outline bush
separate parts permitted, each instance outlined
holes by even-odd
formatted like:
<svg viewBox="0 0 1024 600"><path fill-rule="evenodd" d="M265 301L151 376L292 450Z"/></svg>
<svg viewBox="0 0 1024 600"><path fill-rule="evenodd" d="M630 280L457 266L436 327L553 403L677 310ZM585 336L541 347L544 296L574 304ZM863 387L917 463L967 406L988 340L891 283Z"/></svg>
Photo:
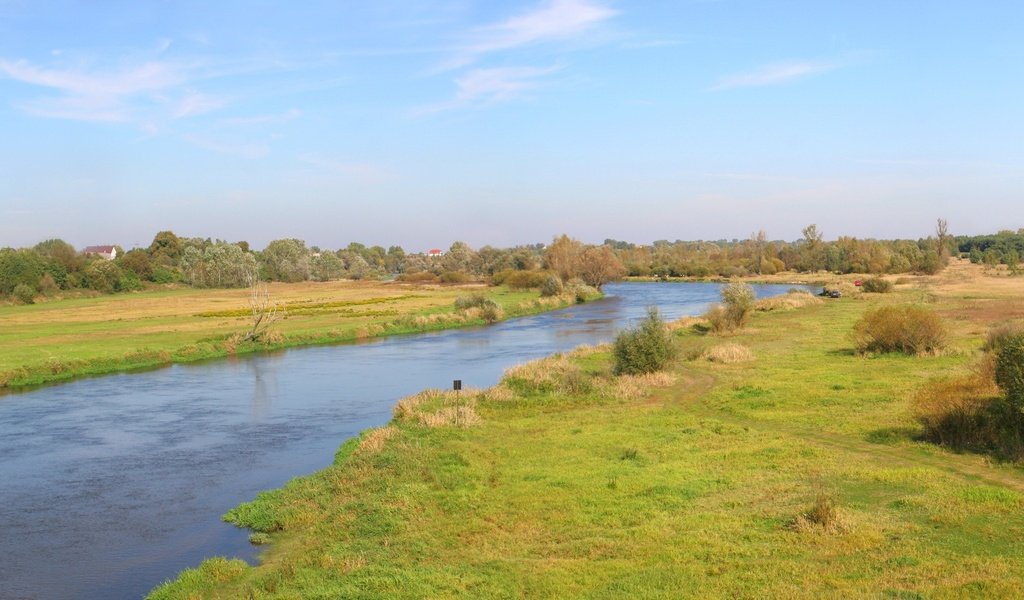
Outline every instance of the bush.
<svg viewBox="0 0 1024 600"><path fill-rule="evenodd" d="M398 277L398 281L413 283L437 283L439 280L436 274L429 271L422 271L415 273L404 273Z"/></svg>
<svg viewBox="0 0 1024 600"><path fill-rule="evenodd" d="M492 283L496 285L506 285L512 289L532 289L539 288L553 275L550 271L538 270L510 270L496 272L492 277Z"/></svg>
<svg viewBox="0 0 1024 600"><path fill-rule="evenodd" d="M438 278L441 283L466 283L473 280L471 276L461 271L444 271Z"/></svg>
<svg viewBox="0 0 1024 600"><path fill-rule="evenodd" d="M1007 322L995 326L991 328L982 349L998 356L1007 342L1016 337L1020 336L1024 336L1024 323L1018 322Z"/></svg>
<svg viewBox="0 0 1024 600"><path fill-rule="evenodd" d="M13 288L12 296L18 301L23 304L34 304L35 290L31 287L23 283L19 283Z"/></svg>
<svg viewBox="0 0 1024 600"><path fill-rule="evenodd" d="M565 290L574 297L577 303L583 303L594 297L599 295L600 291L586 284L577 278L569 281L565 287Z"/></svg>
<svg viewBox="0 0 1024 600"><path fill-rule="evenodd" d="M1024 456L1024 413L1008 399L1000 397L994 378L997 367L995 357L985 357L974 371L969 375L935 381L924 386L916 395L914 405L917 418L924 427L924 439L959 451L965 450L989 453L1003 459L1018 460Z"/></svg>
<svg viewBox="0 0 1024 600"><path fill-rule="evenodd" d="M560 295L563 291L564 287L560 278L554 275L551 275L544 281L540 288L541 296L548 297Z"/></svg>
<svg viewBox="0 0 1024 600"><path fill-rule="evenodd" d="M635 327L623 331L616 337L613 348L614 370L616 375L626 374L631 375L650 373L663 369L675 354L671 336L662 317L656 308L650 307L645 318Z"/></svg>
<svg viewBox="0 0 1024 600"><path fill-rule="evenodd" d="M471 308L485 308L489 306L497 306L494 302L481 293L475 293L468 296L461 296L455 299L454 305L457 310L467 310Z"/></svg>
<svg viewBox="0 0 1024 600"><path fill-rule="evenodd" d="M488 300L486 304L480 307L481 309L480 316L488 323L493 323L501 319L504 314L501 308L497 304L490 300Z"/></svg>
<svg viewBox="0 0 1024 600"><path fill-rule="evenodd" d="M703 317L708 321L711 331L715 333L721 333L730 330L732 327L727 315L725 307L719 304L713 304L708 310Z"/></svg>
<svg viewBox="0 0 1024 600"><path fill-rule="evenodd" d="M874 277L863 281L861 287L864 292L873 293L891 293L894 289L894 283L879 277Z"/></svg>
<svg viewBox="0 0 1024 600"><path fill-rule="evenodd" d="M753 307L756 296L752 287L746 283L736 282L728 285L722 288L721 293L727 316L733 327L741 327L745 324L749 314Z"/></svg>
<svg viewBox="0 0 1024 600"><path fill-rule="evenodd" d="M713 332L719 333L736 329L742 327L746 322L755 304L755 294L751 286L741 282L737 282L724 286L720 292L723 300L723 304L716 304L710 307L704 316L708 321Z"/></svg>
<svg viewBox="0 0 1024 600"><path fill-rule="evenodd" d="M860 352L900 352L908 354L921 354L937 352L945 346L946 330L940 318L932 311L924 307L912 306L885 306L868 312L855 324L854 331L855 344Z"/></svg>
<svg viewBox="0 0 1024 600"><path fill-rule="evenodd" d="M995 381L1005 393L1007 401L1019 411L1024 410L1024 334L1019 334L1006 340L1001 350L999 351L995 369Z"/></svg>
<svg viewBox="0 0 1024 600"><path fill-rule="evenodd" d="M180 275L175 271L171 269L161 267L157 267L153 269L151 280L155 283L160 284L165 284L174 283L180 281Z"/></svg>

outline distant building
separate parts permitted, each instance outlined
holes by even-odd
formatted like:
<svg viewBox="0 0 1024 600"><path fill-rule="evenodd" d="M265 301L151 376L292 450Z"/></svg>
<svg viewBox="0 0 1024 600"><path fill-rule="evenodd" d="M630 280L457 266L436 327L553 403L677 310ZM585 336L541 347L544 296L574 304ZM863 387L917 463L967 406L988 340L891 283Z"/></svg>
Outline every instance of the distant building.
<svg viewBox="0 0 1024 600"><path fill-rule="evenodd" d="M104 245L100 246L90 246L85 248L82 252L88 256L99 256L107 260L112 260L116 259L117 251L115 247L111 245Z"/></svg>
<svg viewBox="0 0 1024 600"><path fill-rule="evenodd" d="M439 257L443 256L443 251L440 249L435 249L430 249L427 254L431 258L435 257Z"/></svg>

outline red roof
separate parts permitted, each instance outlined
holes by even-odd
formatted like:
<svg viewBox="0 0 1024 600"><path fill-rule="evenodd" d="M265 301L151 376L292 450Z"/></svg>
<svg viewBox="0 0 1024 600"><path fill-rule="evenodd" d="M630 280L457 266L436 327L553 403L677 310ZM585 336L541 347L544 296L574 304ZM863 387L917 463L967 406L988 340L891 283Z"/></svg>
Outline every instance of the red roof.
<svg viewBox="0 0 1024 600"><path fill-rule="evenodd" d="M442 250L438 249L432 249L428 251L428 254L433 255L438 255L442 254Z"/></svg>
<svg viewBox="0 0 1024 600"><path fill-rule="evenodd" d="M91 254L97 254L101 253L105 254L109 254L114 251L114 246L108 245L101 246L89 246L84 249L82 253Z"/></svg>

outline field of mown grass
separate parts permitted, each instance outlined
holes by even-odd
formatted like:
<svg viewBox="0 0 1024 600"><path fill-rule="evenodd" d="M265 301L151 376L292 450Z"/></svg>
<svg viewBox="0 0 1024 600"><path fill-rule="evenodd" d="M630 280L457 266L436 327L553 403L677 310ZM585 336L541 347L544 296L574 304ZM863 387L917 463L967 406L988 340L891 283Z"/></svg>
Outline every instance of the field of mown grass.
<svg viewBox="0 0 1024 600"><path fill-rule="evenodd" d="M0 388L35 384L87 375L217 357L229 354L308 344L340 342L354 339L484 323L478 316L454 311L456 297L481 292L500 305L506 316L516 316L567 305L573 299L541 299L536 291L517 291L480 285L460 286L417 285L397 283L342 281L338 282L286 284L276 283L269 285L271 298L286 308L286 316L273 325L273 341L268 344L232 344L231 335L247 332L248 289L173 289L89 298L78 298L21 306L0 306Z"/></svg>
<svg viewBox="0 0 1024 600"><path fill-rule="evenodd" d="M391 424L343 444L332 467L289 483L233 510L226 518L270 541L258 567L223 558L211 559L152 592L150 598L681 598L972 598L1021 597L1024 575L1024 469L973 455L957 454L914 440L919 428L912 415L912 395L924 382L969 368L991 321L1024 316L1024 279L986 279L970 266L957 265L936 278L905 279L894 294L859 296L755 315L745 330L726 336L701 335L689 327L676 330L681 353L666 375L642 378L613 378L608 348L586 349L515 369L494 389L460 396L430 392L402 401ZM881 303L925 303L942 313L950 327L952 344L942 356L855 355L849 333L863 311ZM708 361L708 349L725 344L745 346L754 358L730 364ZM833 498L839 511L826 528L803 519L819 498Z"/></svg>

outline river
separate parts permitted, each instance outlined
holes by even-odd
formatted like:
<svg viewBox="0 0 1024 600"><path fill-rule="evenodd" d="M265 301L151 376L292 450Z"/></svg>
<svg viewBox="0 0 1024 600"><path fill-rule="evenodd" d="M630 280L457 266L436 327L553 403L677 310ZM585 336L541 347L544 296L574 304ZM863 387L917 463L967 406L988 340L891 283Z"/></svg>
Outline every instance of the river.
<svg viewBox="0 0 1024 600"><path fill-rule="evenodd" d="M649 305L657 305L668 319L701 313L719 297L719 283L622 283L606 285L606 299L485 327L388 338L357 344L315 347L87 379L0 397L0 600L142 598L152 587L211 556L224 555L256 561L257 550L246 541L248 532L219 521L223 513L259 492L329 465L339 444L363 429L387 423L397 399L429 387L448 388L455 378L474 388L494 385L505 368L577 346L610 341L625 324L642 316ZM760 297L784 293L791 285L754 286Z"/></svg>

